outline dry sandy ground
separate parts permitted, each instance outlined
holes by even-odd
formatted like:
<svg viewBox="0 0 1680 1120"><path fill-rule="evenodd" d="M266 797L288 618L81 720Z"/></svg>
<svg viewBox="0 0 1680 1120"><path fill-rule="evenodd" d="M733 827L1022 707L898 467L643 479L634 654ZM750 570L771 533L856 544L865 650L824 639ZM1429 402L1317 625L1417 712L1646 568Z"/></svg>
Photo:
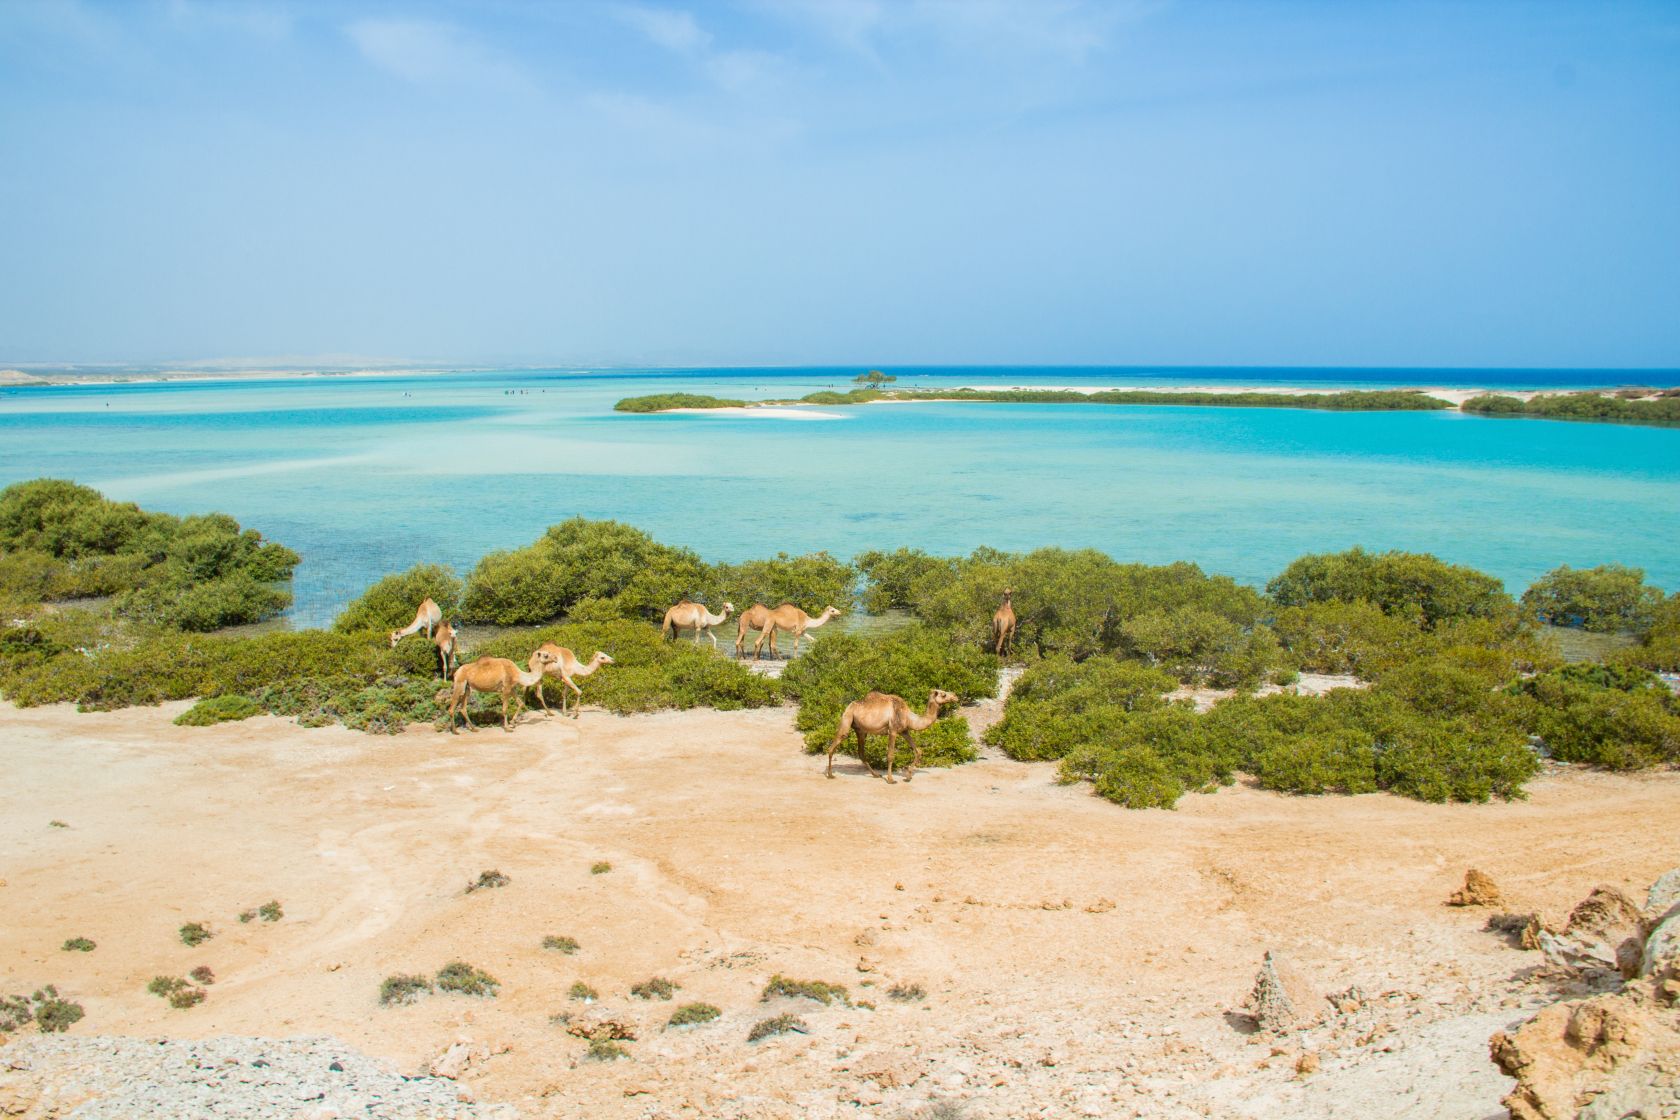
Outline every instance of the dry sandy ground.
<svg viewBox="0 0 1680 1120"><path fill-rule="evenodd" d="M1528 803L1437 807L1380 795L1312 800L1239 787L1183 799L1177 811L1126 811L1054 781L1054 767L993 758L889 787L847 760L831 782L801 749L787 710L558 719L452 737L421 728L391 739L264 718L204 730L171 726L175 705L107 714L0 708L0 991L55 983L87 1008L76 1034L334 1036L413 1073L459 1038L479 1049L459 1084L482 1102L510 1102L522 1117L622 1117L967 1116L1495 1116L1508 1085L1486 1059L1485 1038L1545 995L1526 979L1536 960L1482 930L1485 914L1440 905L1472 865L1491 873L1514 899L1556 918L1600 882L1634 893L1679 861L1680 773L1622 776L1564 770L1535 782ZM1283 951L1327 993L1358 984L1368 997L1360 1013L1278 1042L1248 1034L1234 1015L1267 948ZM638 1028L629 1061L582 1061L584 1044L551 1022L579 978ZM502 980L499 999L433 995L410 1007L380 1008L376 993L387 974L433 971L458 958ZM873 1009L758 998L772 973L844 984ZM203 964L220 977L202 1006L175 1012L144 990L148 979ZM748 1045L751 1024L785 1009L805 1017L810 1031ZM723 1018L700 1028L661 1030L673 1007L690 999L717 1004ZM675 1004L631 1000L628 987L658 974L681 984ZM512 877L508 887L465 894L467 882L491 867ZM236 914L276 898L284 920L239 924ZM217 936L189 950L176 928L205 920ZM895 983L923 985L927 999L903 1004L884 994ZM547 933L577 938L575 957L540 948ZM74 935L96 940L93 954L59 950ZM1320 1072L1297 1076L1301 1051L1319 1054Z"/></svg>

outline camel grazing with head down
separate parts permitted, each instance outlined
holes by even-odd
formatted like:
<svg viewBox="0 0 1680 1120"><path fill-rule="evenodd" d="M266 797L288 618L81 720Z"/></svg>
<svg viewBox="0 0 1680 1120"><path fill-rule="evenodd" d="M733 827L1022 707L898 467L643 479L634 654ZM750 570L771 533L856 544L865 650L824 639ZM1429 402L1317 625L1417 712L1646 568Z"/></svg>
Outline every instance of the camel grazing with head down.
<svg viewBox="0 0 1680 1120"><path fill-rule="evenodd" d="M571 650L551 642L546 642L537 650L550 658L549 664L545 666L545 673L558 675L562 682L562 716L566 716L567 688L575 695L571 713L573 719L578 718L578 707L581 702L581 690L575 679L589 676L602 666L614 663L614 659L602 651L597 651L587 664L581 663ZM553 715L546 702L542 689L539 685L537 692L538 700L547 715Z"/></svg>
<svg viewBox="0 0 1680 1120"><path fill-rule="evenodd" d="M462 665L454 672L449 709L449 732L457 733L455 717L458 707L469 730L477 731L466 708L472 691L500 693L502 700L502 718L504 730L511 732L513 728L509 720L509 705L519 697L523 690L540 681L546 668L554 661L553 655L540 649L530 655L528 671L521 671L513 661L501 658L482 657Z"/></svg>
<svg viewBox="0 0 1680 1120"><path fill-rule="evenodd" d="M1006 650L1011 646L1017 626L1017 619L1012 606L1012 589L1006 588L1003 592L1003 602L994 614L992 622L992 634L994 641L994 653L999 656L1003 656Z"/></svg>
<svg viewBox="0 0 1680 1120"><path fill-rule="evenodd" d="M959 698L953 693L938 688L931 690L925 712L917 715L901 696L873 691L861 700L850 703L842 713L836 734L828 749L826 777L833 779L832 763L835 751L850 733L856 735L859 758L873 776L881 776L868 761L865 748L867 736L886 734L888 739L886 782L895 783L892 775L898 735L903 734L913 751L912 762L904 773L905 782L911 780L915 770L921 763L921 746L914 740L913 732L924 730L935 722L943 705L957 702Z"/></svg>
<svg viewBox="0 0 1680 1120"><path fill-rule="evenodd" d="M449 621L440 621L431 640L439 653L442 676L446 681L450 676L450 663L452 658L458 665L460 660L456 629Z"/></svg>
<svg viewBox="0 0 1680 1120"><path fill-rule="evenodd" d="M739 617L736 656L742 656L748 630L756 630L760 632L754 644L754 661L758 660L763 647L768 639L772 659L777 656L775 637L777 630L789 632L795 637L792 655L797 655L800 640L807 631L819 628L843 612L831 605L815 618L787 602L772 610L761 603L757 603Z"/></svg>
<svg viewBox="0 0 1680 1120"><path fill-rule="evenodd" d="M698 646L702 631L710 638L715 650L718 643L712 627L725 621L734 608L731 602L725 601L721 614L711 614L703 604L683 600L668 610L663 618L662 633L668 639L675 641L682 629L689 628L694 629L694 644Z"/></svg>
<svg viewBox="0 0 1680 1120"><path fill-rule="evenodd" d="M442 620L442 611L433 599L428 597L420 604L413 621L407 627L390 632L389 641L391 648L395 649L401 639L424 628L427 638L432 638L434 629Z"/></svg>

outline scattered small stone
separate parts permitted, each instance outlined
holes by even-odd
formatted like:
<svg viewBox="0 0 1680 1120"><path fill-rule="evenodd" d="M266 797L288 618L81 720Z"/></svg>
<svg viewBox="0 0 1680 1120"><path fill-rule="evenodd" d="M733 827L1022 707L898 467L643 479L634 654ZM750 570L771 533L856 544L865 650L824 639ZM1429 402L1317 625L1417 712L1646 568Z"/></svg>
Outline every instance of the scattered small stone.
<svg viewBox="0 0 1680 1120"><path fill-rule="evenodd" d="M1476 906L1489 907L1502 905L1504 900L1499 888L1489 876L1477 869L1471 868L1467 873L1464 887L1450 895L1445 905L1462 907L1467 906Z"/></svg>

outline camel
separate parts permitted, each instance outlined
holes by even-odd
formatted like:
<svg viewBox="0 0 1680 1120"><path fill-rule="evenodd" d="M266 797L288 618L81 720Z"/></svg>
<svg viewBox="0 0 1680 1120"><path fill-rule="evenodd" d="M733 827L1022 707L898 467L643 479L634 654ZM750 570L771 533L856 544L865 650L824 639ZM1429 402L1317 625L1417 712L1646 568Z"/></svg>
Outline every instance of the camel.
<svg viewBox="0 0 1680 1120"><path fill-rule="evenodd" d="M1003 602L994 614L992 622L992 633L994 640L994 653L999 656L1003 656L1012 643L1017 626L1017 619L1012 606L1012 589L1006 588L1003 592Z"/></svg>
<svg viewBox="0 0 1680 1120"><path fill-rule="evenodd" d="M697 647L703 630L716 650L718 643L712 627L725 621L734 608L731 602L725 601L721 614L712 615L703 604L684 600L668 610L664 616L662 632L665 637L674 641L680 634L681 629L690 628L694 630L694 643Z"/></svg>
<svg viewBox="0 0 1680 1120"><path fill-rule="evenodd" d="M532 653L528 661L529 671L521 671L513 661L501 658L482 657L462 665L454 672L449 708L449 730L451 734L457 733L455 717L458 706L469 730L476 731L466 707L472 691L500 693L502 700L502 718L504 729L510 733L513 729L509 719L509 704L522 694L523 690L541 681L545 671L554 660L554 655L540 649Z"/></svg>
<svg viewBox="0 0 1680 1120"><path fill-rule="evenodd" d="M930 691L926 712L919 715L913 712L905 700L896 695L872 691L864 699L850 703L842 713L836 734L828 749L826 777L834 778L832 766L835 750L851 733L856 735L859 758L873 776L881 776L868 761L865 748L867 736L886 734L888 739L886 782L892 784L895 780L892 775L898 735L903 734L913 750L912 762L903 775L907 783L921 763L921 746L914 740L913 732L924 730L937 721L942 705L957 702L959 698L951 692L936 688Z"/></svg>
<svg viewBox="0 0 1680 1120"><path fill-rule="evenodd" d="M454 626L448 621L440 621L432 640L437 649L440 658L441 670L444 679L448 681L450 674L450 664L452 657L458 666L460 659L457 632Z"/></svg>
<svg viewBox="0 0 1680 1120"><path fill-rule="evenodd" d="M546 641L537 651L549 656L550 660L544 672L560 676L563 685L562 698L562 717L566 715L566 688L577 696L572 705L572 718L579 718L578 707L581 701L581 691L574 678L587 677L603 665L614 664L614 659L602 651L597 651L586 665L580 662L571 650ZM548 716L552 715L539 685L537 692L539 702Z"/></svg>
<svg viewBox="0 0 1680 1120"><path fill-rule="evenodd" d="M394 649L402 638L424 629L428 638L432 638L434 629L442 620L442 610L429 596L419 605L413 622L403 629L392 631L389 635L390 647Z"/></svg>
<svg viewBox="0 0 1680 1120"><path fill-rule="evenodd" d="M794 638L794 647L791 656L797 655L800 640L808 630L819 628L843 612L831 605L825 608L820 616L813 618L792 604L785 603L773 610L760 603L756 603L739 617L736 656L741 658L748 630L758 630L760 634L754 644L754 661L758 660L763 646L768 638L772 660L777 656L775 638L776 630L790 631Z"/></svg>

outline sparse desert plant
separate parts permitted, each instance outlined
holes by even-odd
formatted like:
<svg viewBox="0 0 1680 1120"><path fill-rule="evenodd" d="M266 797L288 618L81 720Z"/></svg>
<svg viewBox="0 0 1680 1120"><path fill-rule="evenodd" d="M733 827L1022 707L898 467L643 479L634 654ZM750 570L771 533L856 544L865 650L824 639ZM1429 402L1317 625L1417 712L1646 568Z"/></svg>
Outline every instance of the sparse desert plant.
<svg viewBox="0 0 1680 1120"><path fill-rule="evenodd" d="M28 996L0 997L0 1033L15 1031L32 1022L41 1033L61 1033L85 1016L80 1004L63 999L54 985L48 985Z"/></svg>
<svg viewBox="0 0 1680 1120"><path fill-rule="evenodd" d="M447 965L437 973L435 980L438 991L451 992L474 996L495 997L500 984L493 976L465 962L455 961Z"/></svg>
<svg viewBox="0 0 1680 1120"><path fill-rule="evenodd" d="M896 1001L905 1002L919 1001L926 998L926 992L923 986L918 983L906 984L900 983L889 988L887 993L890 998Z"/></svg>
<svg viewBox="0 0 1680 1120"><path fill-rule="evenodd" d="M272 900L258 908L257 913L264 922L276 922L285 917L280 901Z"/></svg>
<svg viewBox="0 0 1680 1120"><path fill-rule="evenodd" d="M569 955L576 953L580 947L578 942L569 936L549 935L542 939L542 948L559 952Z"/></svg>
<svg viewBox="0 0 1680 1120"><path fill-rule="evenodd" d="M196 988L188 986L173 992L168 996L168 1002L173 1009L188 1009L206 1000L206 992L201 988Z"/></svg>
<svg viewBox="0 0 1680 1120"><path fill-rule="evenodd" d="M663 977L653 977L646 981L632 986L630 990L632 996L645 1000L659 999L664 1000L670 1000L678 985Z"/></svg>
<svg viewBox="0 0 1680 1120"><path fill-rule="evenodd" d="M154 977L148 984L147 989L149 993L163 998L167 998L176 992L189 986L186 980L176 977L171 977L159 975Z"/></svg>
<svg viewBox="0 0 1680 1120"><path fill-rule="evenodd" d="M254 910L244 910L237 916L240 923L245 924L255 920L258 913Z"/></svg>
<svg viewBox="0 0 1680 1120"><path fill-rule="evenodd" d="M612 869L612 863L605 861L598 861L592 865L590 870L592 875L599 875L609 873Z"/></svg>
<svg viewBox="0 0 1680 1120"><path fill-rule="evenodd" d="M65 829L69 827L67 823L58 819L49 820L49 827L54 828Z"/></svg>
<svg viewBox="0 0 1680 1120"><path fill-rule="evenodd" d="M95 942L85 937L75 937L65 941L62 946L62 951L91 952L97 947Z"/></svg>
<svg viewBox="0 0 1680 1120"><path fill-rule="evenodd" d="M784 1014L761 1020L752 1027L747 1037L747 1042L756 1042L766 1038L785 1033L793 1032L803 1034L808 1032L808 1025L803 1019L787 1014Z"/></svg>
<svg viewBox="0 0 1680 1120"><path fill-rule="evenodd" d="M241 721L264 713L263 707L248 696L235 694L203 698L173 720L176 726L211 726L221 722Z"/></svg>
<svg viewBox="0 0 1680 1120"><path fill-rule="evenodd" d="M181 941L189 947L195 947L212 938L215 934L202 922L191 922L180 927L179 934Z"/></svg>
<svg viewBox="0 0 1680 1120"><path fill-rule="evenodd" d="M629 1051L616 1042L603 1038L591 1038L586 1055L588 1059L598 1061L611 1061L630 1057Z"/></svg>
<svg viewBox="0 0 1680 1120"><path fill-rule="evenodd" d="M582 981L575 981L569 991L569 998L576 1001L593 1002L598 999L598 993L596 989Z"/></svg>
<svg viewBox="0 0 1680 1120"><path fill-rule="evenodd" d="M482 871L476 880L469 883L466 889L466 893L472 893L478 890L499 888L508 885L511 879L496 869Z"/></svg>
<svg viewBox="0 0 1680 1120"><path fill-rule="evenodd" d="M777 997L804 998L813 1000L827 1005L837 1000L844 1004L850 1004L847 988L821 981L793 980L776 973L761 994L761 1002Z"/></svg>
<svg viewBox="0 0 1680 1120"><path fill-rule="evenodd" d="M211 985L215 983L215 976L211 968L202 965L192 969L188 976L195 982L202 985Z"/></svg>
<svg viewBox="0 0 1680 1120"><path fill-rule="evenodd" d="M715 1020L721 1016L721 1010L712 1004L696 1002L680 1006L672 1015L668 1021L667 1027L678 1027L701 1024Z"/></svg>
<svg viewBox="0 0 1680 1120"><path fill-rule="evenodd" d="M424 976L409 974L396 974L386 978L381 985L379 1001L382 1006L404 1005L416 1002L422 995L429 994L433 989L432 982Z"/></svg>

